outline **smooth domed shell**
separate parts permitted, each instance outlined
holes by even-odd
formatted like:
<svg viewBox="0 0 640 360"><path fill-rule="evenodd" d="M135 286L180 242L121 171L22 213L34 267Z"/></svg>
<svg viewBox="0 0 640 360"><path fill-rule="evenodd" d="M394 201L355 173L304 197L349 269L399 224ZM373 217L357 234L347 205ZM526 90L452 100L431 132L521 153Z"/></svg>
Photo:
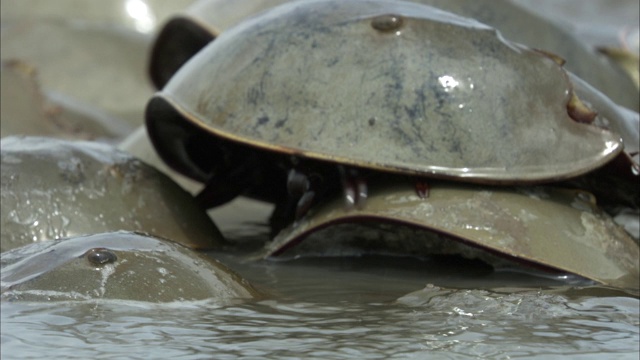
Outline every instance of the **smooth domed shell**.
<svg viewBox="0 0 640 360"><path fill-rule="evenodd" d="M594 85L617 102L632 109L638 109L639 104L637 91L630 80L614 68L581 39L572 32L570 27L558 24L531 11L512 0L479 1L475 0L412 0L416 2L432 6L483 22L497 29L509 40L555 53L567 60L565 67ZM244 19L272 7L292 0L199 0L190 5L184 12L176 14L164 25L155 39L150 60L150 75L157 89L162 88L174 73L190 58L209 42L215 39L222 32Z"/></svg>
<svg viewBox="0 0 640 360"><path fill-rule="evenodd" d="M224 33L193 57L147 105L147 126L151 139L165 161L185 173L189 173L188 135L181 138L180 131L194 126L209 134L268 150L374 169L487 182L541 182L571 177L593 170L611 159L623 149L619 135L572 120L567 113L567 105L572 93L567 74L553 57L504 41L495 30L480 23L423 5L399 1L309 1L286 4L267 11ZM199 149L198 157L206 156L206 149Z"/></svg>
<svg viewBox="0 0 640 360"><path fill-rule="evenodd" d="M175 14L165 23L154 40L151 51L149 70L150 76L156 88L161 89L182 65L208 43L213 40L223 31L235 25L245 18L255 15L266 9L282 4L292 0L201 0L193 3L182 12Z"/></svg>
<svg viewBox="0 0 640 360"><path fill-rule="evenodd" d="M576 28L562 16L558 17L546 17L532 10L539 5L534 2L524 2L516 0L492 0L488 1L466 0L411 0L421 3L440 8L463 16L472 18L496 28L509 40L534 48L552 52L566 60L565 68L584 79L612 98L617 103L637 111L640 105L637 89L632 81L623 73L617 69L596 52L592 45L586 42L583 34L579 34ZM547 6L546 9L554 9L554 6ZM601 31L603 27L593 26Z"/></svg>
<svg viewBox="0 0 640 360"><path fill-rule="evenodd" d="M227 305L257 297L257 293L247 281L241 278L215 259L184 247L171 241L138 233L119 231L37 243L2 253L1 296L3 300L21 300L26 301L112 299L157 302L163 302L210 299L221 305Z"/></svg>
<svg viewBox="0 0 640 360"><path fill-rule="evenodd" d="M258 258L303 256L310 254L334 253L347 245L365 252L375 248L383 252L407 255L429 255L429 251L442 251L444 244L461 242L513 260L572 273L608 285L625 288L639 288L639 248L637 243L607 215L597 208L591 195L583 191L546 187L485 187L448 183L432 182L428 198L417 197L415 188L407 183L377 185L370 190L366 205L361 209L346 209L343 199L337 199L317 207L297 223L284 230L259 254ZM447 251L467 251L450 244ZM360 226L348 232L355 224Z"/></svg>
<svg viewBox="0 0 640 360"><path fill-rule="evenodd" d="M1 176L2 180L1 199L1 247L4 251L38 241L120 230L141 231L170 239L189 247L202 249L220 246L224 242L217 228L192 196L165 175L130 155L105 144L80 141L76 142L37 137L10 137L1 139Z"/></svg>

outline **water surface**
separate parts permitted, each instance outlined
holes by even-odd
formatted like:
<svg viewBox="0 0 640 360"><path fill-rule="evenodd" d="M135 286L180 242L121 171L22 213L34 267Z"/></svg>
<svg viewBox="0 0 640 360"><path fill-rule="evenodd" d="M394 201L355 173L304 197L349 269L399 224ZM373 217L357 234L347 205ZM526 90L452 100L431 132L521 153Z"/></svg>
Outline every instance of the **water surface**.
<svg viewBox="0 0 640 360"><path fill-rule="evenodd" d="M164 358L195 359L265 358L276 359L299 358L440 358L445 359L490 358L499 359L522 358L546 359L550 356L573 355L577 358L637 359L640 352L640 304L638 298L623 292L595 286L566 285L567 280L580 283L579 279L551 279L513 272L494 272L482 265L448 258L427 261L407 258L382 258L304 259L287 262L242 263L235 254L214 254L272 296L254 302L223 307L207 301L160 304L107 300L43 303L2 303L2 359L51 358L130 358L135 359Z"/></svg>

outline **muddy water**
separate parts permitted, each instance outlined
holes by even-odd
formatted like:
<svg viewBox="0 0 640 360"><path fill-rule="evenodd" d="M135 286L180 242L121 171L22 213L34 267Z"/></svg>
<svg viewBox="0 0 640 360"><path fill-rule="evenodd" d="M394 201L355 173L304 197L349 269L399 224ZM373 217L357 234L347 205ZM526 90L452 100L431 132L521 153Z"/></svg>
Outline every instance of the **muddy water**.
<svg viewBox="0 0 640 360"><path fill-rule="evenodd" d="M187 359L210 358L395 358L436 358L457 359L483 357L502 359L521 357L545 359L552 355L574 355L580 358L638 359L639 340L639 301L626 294L596 287L581 288L552 286L553 281L536 279L522 274L479 273L472 278L486 284L510 284L527 287L489 290L442 288L441 284L461 284L471 279L462 275L441 272L425 263L399 260L382 268L382 259L348 260L316 262L274 263L245 266L240 272L250 278L259 279L279 296L248 304L220 307L204 302L155 305L112 301L73 303L2 303L2 359L37 358L174 358Z"/></svg>
<svg viewBox="0 0 640 360"><path fill-rule="evenodd" d="M246 263L241 260L247 250L213 254L271 296L254 302L221 307L209 302L157 304L110 301L36 303L0 302L0 355L2 359L66 358L70 359L155 358L193 359L266 358L280 359L295 358L404 358L457 359L480 358L503 359L519 358L544 359L565 356L583 359L637 359L640 355L640 302L636 295L595 286L570 277L548 278L529 271L494 272L482 265L449 259L355 258L300 259L295 261ZM264 231L250 224L234 222L234 213L217 213L216 221L231 237L248 242L247 237ZM588 27L575 26L584 32L593 29L593 13L578 17L575 9L586 11L589 7L569 6L566 13L553 10L553 14L569 20L588 19ZM617 0L617 5L637 23L637 2ZM613 24L628 23L616 15L606 16L612 8L607 0L606 11L599 14L599 20L613 19ZM610 39L617 30L596 35ZM540 1L536 0L535 7L542 10ZM544 1L550 9L552 1ZM521 0L528 5L534 1Z"/></svg>
<svg viewBox="0 0 640 360"><path fill-rule="evenodd" d="M252 223L233 223L233 214L240 208L245 215L252 207L236 202L234 211L216 211L224 232L242 244L239 249L208 254L223 261L269 295L254 302L222 307L206 301L199 302L159 304L113 301L37 303L1 303L2 348L2 359L40 358L178 358L182 359L269 358L440 358L449 359L482 358L508 359L518 357L545 359L550 356L571 355L581 358L638 359L640 344L640 303L637 296L593 285L581 279L560 275L546 275L522 269L497 272L483 264L450 257L423 259L387 257L305 258L289 261L246 262L243 258L259 245L263 228ZM254 208L255 214L265 214Z"/></svg>

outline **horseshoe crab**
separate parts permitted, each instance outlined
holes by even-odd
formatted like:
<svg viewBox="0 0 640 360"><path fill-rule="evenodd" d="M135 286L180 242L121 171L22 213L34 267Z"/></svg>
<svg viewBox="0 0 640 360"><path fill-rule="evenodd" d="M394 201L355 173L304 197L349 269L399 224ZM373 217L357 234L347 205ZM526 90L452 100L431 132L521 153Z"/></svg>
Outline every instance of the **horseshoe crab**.
<svg viewBox="0 0 640 360"><path fill-rule="evenodd" d="M478 258L497 266L505 266L504 261L498 261L495 255L534 266L567 272L611 286L638 289L640 251L637 243L607 215L597 208L592 195L583 191L540 186L534 187L486 187L467 184L439 182L432 183L429 198L419 198L410 184L399 182L375 183L365 206L360 209L345 210L341 199L334 199L311 209L307 215L283 231L258 254L255 258L290 258L302 256L329 256L360 255L366 252L421 256L432 254L459 254L471 258Z"/></svg>
<svg viewBox="0 0 640 360"><path fill-rule="evenodd" d="M570 74L576 93L595 107L600 114L596 119L600 126L608 128L617 133L621 134L624 142L624 151L613 160L602 167L594 171L568 181L568 185L588 190L596 195L601 206L614 206L625 205L636 209L640 208L640 190L638 183L640 172L640 115L636 112L625 108L614 103L603 94L580 78Z"/></svg>
<svg viewBox="0 0 640 360"><path fill-rule="evenodd" d="M567 60L565 67L595 86L617 102L636 111L639 107L637 91L628 79L602 59L585 43L566 27L552 21L511 0L411 0L411 1L437 7L456 14L474 19L496 28L509 40L555 53ZM149 73L157 89L161 89L175 72L190 58L222 32L244 19L272 7L291 1L287 0L200 0L191 5L181 14L176 15L165 24L154 41L150 59Z"/></svg>
<svg viewBox="0 0 640 360"><path fill-rule="evenodd" d="M129 129L128 125L119 119L100 112L93 108L85 106L57 94L44 91L40 85L36 68L22 61L3 61L1 65L1 77L0 106L2 122L0 124L0 137L16 135L49 136L62 138L105 141L111 139L125 136Z"/></svg>
<svg viewBox="0 0 640 360"><path fill-rule="evenodd" d="M202 184L180 174L167 167L158 156L153 147L148 137L145 126L141 126L135 131L123 140L117 147L121 150L126 152L132 155L167 175L187 191L192 194L199 192L202 188Z"/></svg>
<svg viewBox="0 0 640 360"><path fill-rule="evenodd" d="M131 131L141 124L144 103L152 94L153 90L145 74L146 59L151 40L150 35L140 31L140 27L147 26L147 32L152 30L154 13L141 1L127 1L129 6L137 4L137 16L130 16L123 1L88 4L76 1L62 1L54 3L36 0L3 4L2 8L1 57L3 61L21 61L31 64L38 72L44 91L95 112L119 119Z"/></svg>
<svg viewBox="0 0 640 360"><path fill-rule="evenodd" d="M399 1L367 0L346 2L326 0L288 3L266 11L225 32L199 52L147 103L146 120L148 133L161 158L174 169L209 186L198 196L205 206L216 206L253 187L252 196L271 201L296 193L296 214L301 214L333 176L342 179L350 202L366 198L366 185L359 178L360 169L496 184L551 182L587 173L611 161L622 149L620 136L587 123L595 116L574 94L571 81L557 57L505 41L494 28L421 4Z"/></svg>
<svg viewBox="0 0 640 360"><path fill-rule="evenodd" d="M535 2L525 2L517 0L412 0L458 14L462 16L469 17L496 28L509 40L523 44L530 47L552 52L566 60L565 67L603 92L617 103L637 111L640 107L637 89L627 76L600 56L591 44L576 32L576 28L571 26L571 20L562 15L563 23L533 10L541 7ZM546 9L555 9L550 6Z"/></svg>
<svg viewBox="0 0 640 360"><path fill-rule="evenodd" d="M181 66L208 43L217 37L220 33L236 24L242 20L270 8L292 0L201 0L193 3L181 13L175 15L166 22L156 37L152 46L149 67L150 78L157 89L161 89Z"/></svg>
<svg viewBox="0 0 640 360"><path fill-rule="evenodd" d="M80 141L76 142L37 137L7 137L0 141L1 169L1 250L5 251L37 241L119 230L142 231L158 236L167 237L191 248L206 249L221 245L223 240L216 227L203 210L195 202L193 197L160 172L127 154L105 144Z"/></svg>
<svg viewBox="0 0 640 360"><path fill-rule="evenodd" d="M218 261L168 240L139 233L119 231L36 243L2 253L0 257L2 266L0 298L6 301L18 301L113 299L154 302L163 302L211 299L222 306L258 297L258 292L247 282Z"/></svg>
<svg viewBox="0 0 640 360"><path fill-rule="evenodd" d="M16 62L2 62L1 67L1 90L0 94L2 102L0 108L1 112L0 133L0 137L4 137L10 135L48 135L53 132L46 119L43 101L43 97L36 80L33 68L23 63L15 61Z"/></svg>
<svg viewBox="0 0 640 360"><path fill-rule="evenodd" d="M612 48L600 48L599 51L607 56L620 66L622 70L629 74L629 76L633 81L636 87L640 88L640 57L636 54L624 49Z"/></svg>

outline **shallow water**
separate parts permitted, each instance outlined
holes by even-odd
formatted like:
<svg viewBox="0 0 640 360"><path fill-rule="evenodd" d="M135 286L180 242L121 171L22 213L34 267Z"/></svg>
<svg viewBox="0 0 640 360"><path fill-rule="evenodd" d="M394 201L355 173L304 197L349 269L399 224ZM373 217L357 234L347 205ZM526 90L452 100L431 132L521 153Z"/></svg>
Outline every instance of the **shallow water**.
<svg viewBox="0 0 640 360"><path fill-rule="evenodd" d="M105 300L77 302L29 303L0 302L0 355L2 359L62 358L69 359L141 359L164 358L187 359L271 358L275 359L300 358L411 358L456 359L479 358L504 359L519 358L542 359L565 357L585 359L638 359L640 355L640 301L637 295L591 285L571 277L541 277L530 272L496 272L476 263L461 262L451 258L424 260L384 257L307 259L285 262L245 263L234 253L211 253L270 295L258 301L222 307L208 301L159 304ZM234 224L235 213L216 213L216 222L228 233L240 238L256 233L256 229L246 224ZM579 28L592 30L592 14L573 15L572 19L588 19L589 26ZM609 31L596 34L606 39L615 38L618 28ZM613 15L605 18L616 24L629 22ZM628 3L637 8L636 2L618 0L618 7ZM622 14L634 14L638 12L623 10Z"/></svg>
<svg viewBox="0 0 640 360"><path fill-rule="evenodd" d="M478 358L504 359L519 358L545 359L561 356L584 359L637 359L640 354L640 301L637 294L596 286L584 279L569 275L540 273L530 269L517 268L495 271L484 263L446 256L423 259L381 256L306 258L284 261L247 261L267 236L265 222L271 207L240 199L227 207L210 212L225 235L240 245L233 249L209 253L250 281L267 296L255 301L220 307L215 301L181 302L160 304L111 300L39 303L1 301L1 359L63 358L67 359L106 358L148 359L154 358L201 359L258 358L262 359L419 358L455 359ZM238 220L238 213L253 221Z"/></svg>
<svg viewBox="0 0 640 360"><path fill-rule="evenodd" d="M449 258L425 260L386 257L306 259L284 262L243 263L235 254L213 254L272 296L254 302L223 307L207 301L158 304L109 300L74 302L37 303L1 303L2 359L49 358L174 358L187 359L210 358L425 358L461 359L466 358L547 358L551 355L574 355L580 358L638 359L640 340L640 301L631 294L595 286L581 286L581 279L540 277L518 272L494 272L485 266Z"/></svg>

